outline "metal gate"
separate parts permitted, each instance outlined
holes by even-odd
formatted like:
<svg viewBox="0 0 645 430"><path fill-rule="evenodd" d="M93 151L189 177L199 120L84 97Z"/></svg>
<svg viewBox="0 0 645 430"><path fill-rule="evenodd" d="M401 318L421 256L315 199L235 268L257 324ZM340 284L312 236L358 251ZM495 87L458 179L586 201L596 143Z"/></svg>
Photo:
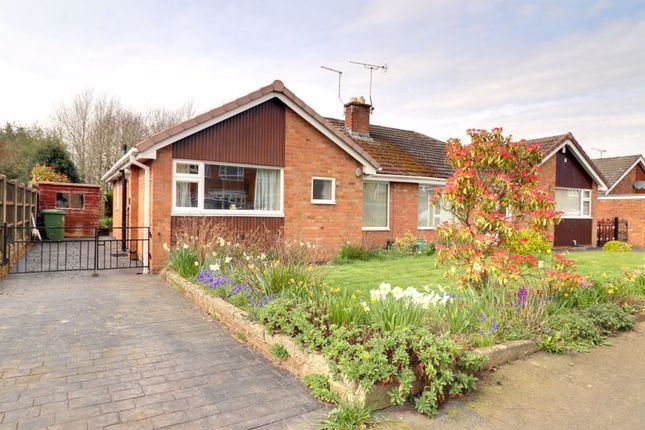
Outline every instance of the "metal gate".
<svg viewBox="0 0 645 430"><path fill-rule="evenodd" d="M597 246L602 247L607 241L616 240L626 242L628 241L628 224L627 220L616 217L612 219L604 219L598 220L597 227Z"/></svg>
<svg viewBox="0 0 645 430"><path fill-rule="evenodd" d="M149 266L149 243L150 233L148 227L116 227L107 229L91 227L94 235L90 237L67 237L56 240L57 236L63 237L70 227L46 227L42 228L26 227L8 227L5 223L3 227L2 242L2 264L9 273L29 273L75 271L94 271L116 269L138 268L147 270Z"/></svg>

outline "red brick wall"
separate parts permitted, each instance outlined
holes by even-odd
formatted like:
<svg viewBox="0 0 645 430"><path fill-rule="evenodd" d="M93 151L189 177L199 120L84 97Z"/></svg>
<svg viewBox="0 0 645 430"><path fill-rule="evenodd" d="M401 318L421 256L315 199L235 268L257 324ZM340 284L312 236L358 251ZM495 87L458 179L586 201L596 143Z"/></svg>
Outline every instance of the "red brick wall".
<svg viewBox="0 0 645 430"><path fill-rule="evenodd" d="M100 214L100 205L102 204L100 187L96 185L84 184L54 183L45 182L38 184L39 198L39 209L61 209L65 215L65 236L93 236L95 232L94 228L98 226L98 222ZM66 208L67 209L56 208L56 192L75 192L84 194L84 208L80 209Z"/></svg>
<svg viewBox="0 0 645 430"><path fill-rule="evenodd" d="M172 148L168 146L157 151L157 159L150 161L151 171L151 185L150 189L151 197L151 206L150 210L151 224L151 234L149 246L151 257L150 263L153 270L160 270L167 261L167 254L163 247L164 243L171 244L171 219L172 197Z"/></svg>
<svg viewBox="0 0 645 430"><path fill-rule="evenodd" d="M122 189L123 187L122 182L122 178L118 178L116 181L112 182L113 199L112 200L113 226L113 236L118 239L122 238L121 237L121 230L120 230L122 219Z"/></svg>
<svg viewBox="0 0 645 430"><path fill-rule="evenodd" d="M611 195L618 194L645 194L645 190L636 190L632 185L637 181L645 181L645 172L639 164L634 167L612 190L610 193Z"/></svg>
<svg viewBox="0 0 645 430"><path fill-rule="evenodd" d="M309 241L323 248L327 257L333 256L345 240L360 241L362 218L362 178L357 178L355 172L361 165L340 148L293 111L287 109L286 116L285 157L285 225L284 230L286 239ZM336 181L336 205L311 204L311 182L313 176L334 177Z"/></svg>
<svg viewBox="0 0 645 430"><path fill-rule="evenodd" d="M598 219L612 219L616 217L627 220L628 224L628 242L636 247L645 247L645 196L641 199L598 199L596 205L598 208Z"/></svg>
<svg viewBox="0 0 645 430"><path fill-rule="evenodd" d="M412 233L418 238L432 241L436 240L436 234L435 230L422 230L418 229L418 191L419 185L411 183L400 183L392 182L390 185L390 227L388 231L363 231L362 234L364 244L371 247L385 247L387 240L394 240L408 232Z"/></svg>

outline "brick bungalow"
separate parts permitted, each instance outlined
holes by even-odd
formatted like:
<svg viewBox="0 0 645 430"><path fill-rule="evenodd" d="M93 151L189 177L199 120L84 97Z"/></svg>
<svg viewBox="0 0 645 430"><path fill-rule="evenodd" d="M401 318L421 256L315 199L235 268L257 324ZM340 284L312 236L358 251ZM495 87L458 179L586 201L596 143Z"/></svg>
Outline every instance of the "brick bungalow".
<svg viewBox="0 0 645 430"><path fill-rule="evenodd" d="M595 246L595 234L598 215L598 193L607 189L607 181L585 152L571 132L565 134L530 140L527 143L539 145L544 155L539 174L539 181L550 195L556 201L556 210L564 212L560 223L555 226L553 233L553 246Z"/></svg>
<svg viewBox="0 0 645 430"><path fill-rule="evenodd" d="M627 220L628 226L628 242L636 247L645 247L645 157L640 154L628 156L604 158L592 160L607 179L608 190L598 197L598 219L612 219L616 217Z"/></svg>
<svg viewBox="0 0 645 430"><path fill-rule="evenodd" d="M129 150L103 177L114 189L113 218L115 226L120 226L125 213L127 226L151 226L150 249L141 254L150 256L151 268L158 269L166 260L163 243L170 243L179 220L189 217L204 217L234 229L264 228L273 231L281 231L286 238L313 242L332 256L345 240L383 246L387 240L396 238L410 231L418 237L433 239L435 225L448 216L427 203L435 186L444 184L451 171L446 162L445 143L419 133L370 124L371 107L361 98L352 100L345 105L345 120L339 120L322 117L277 80L272 84L150 137Z"/></svg>

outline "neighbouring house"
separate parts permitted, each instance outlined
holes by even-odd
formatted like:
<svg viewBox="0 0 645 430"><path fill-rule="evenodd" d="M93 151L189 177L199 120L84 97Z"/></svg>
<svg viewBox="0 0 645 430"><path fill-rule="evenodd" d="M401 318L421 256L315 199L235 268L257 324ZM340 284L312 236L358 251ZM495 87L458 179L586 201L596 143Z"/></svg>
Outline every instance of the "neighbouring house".
<svg viewBox="0 0 645 430"><path fill-rule="evenodd" d="M65 236L93 236L98 225L100 215L101 197L101 190L99 185L53 182L39 182L37 185L39 197L39 210L52 209L59 209L64 212L65 220Z"/></svg>
<svg viewBox="0 0 645 430"><path fill-rule="evenodd" d="M452 171L446 162L445 143L419 133L371 124L372 107L361 98L346 103L344 120L323 118L277 80L270 85L152 136L129 150L102 178L113 185L113 225L142 226L150 226L149 250L141 250L143 256L149 256L151 267L158 269L167 259L163 244L171 242L181 219L199 217L238 230L263 228L272 231L281 231L285 238L313 242L331 257L346 240L382 246L409 231L421 238L434 239L434 227L449 215L428 203L434 186L443 185Z"/></svg>
<svg viewBox="0 0 645 430"><path fill-rule="evenodd" d="M602 172L607 179L608 190L598 197L598 215L599 219L613 220L618 217L621 222L627 221L627 242L637 247L645 247L645 157L640 154L627 156L603 158L593 160L598 169Z"/></svg>
<svg viewBox="0 0 645 430"><path fill-rule="evenodd" d="M595 234L597 226L598 212L598 193L607 190L607 181L591 160L571 132L560 135L528 140L528 144L537 144L544 154L539 174L539 182L555 201L556 210L564 212L561 221L553 230L553 246L595 246Z"/></svg>

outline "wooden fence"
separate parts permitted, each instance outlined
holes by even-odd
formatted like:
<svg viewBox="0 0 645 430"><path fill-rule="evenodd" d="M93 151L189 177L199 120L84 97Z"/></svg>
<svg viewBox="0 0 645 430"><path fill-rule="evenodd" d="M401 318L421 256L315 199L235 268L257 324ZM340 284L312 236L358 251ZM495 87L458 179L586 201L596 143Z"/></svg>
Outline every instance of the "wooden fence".
<svg viewBox="0 0 645 430"><path fill-rule="evenodd" d="M0 254L6 248L4 242L8 235L15 236L10 238L13 240L26 240L26 236L30 234L30 229L26 228L20 228L16 229L11 227L28 227L33 226L31 219L36 217L38 194L37 190L31 187L13 180L7 180L5 176L0 174L0 226L6 226L7 231L3 231L0 237ZM0 256L4 262L6 256L0 255Z"/></svg>

